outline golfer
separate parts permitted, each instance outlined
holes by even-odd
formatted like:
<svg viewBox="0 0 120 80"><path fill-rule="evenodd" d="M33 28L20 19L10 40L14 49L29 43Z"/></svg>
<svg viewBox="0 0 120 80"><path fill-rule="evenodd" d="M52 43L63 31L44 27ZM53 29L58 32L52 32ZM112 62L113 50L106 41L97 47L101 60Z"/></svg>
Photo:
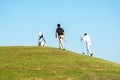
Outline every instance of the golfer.
<svg viewBox="0 0 120 80"><path fill-rule="evenodd" d="M46 43L43 35L43 32L41 32L39 33L38 46L45 46Z"/></svg>
<svg viewBox="0 0 120 80"><path fill-rule="evenodd" d="M90 37L87 33L84 33L83 39L82 37L81 40L84 40L86 44L87 54L92 57L93 55L92 51L90 49L91 43L92 45Z"/></svg>
<svg viewBox="0 0 120 80"><path fill-rule="evenodd" d="M64 34L64 30L65 29L61 28L60 24L57 24L57 27L55 37L57 38L58 36L59 42L59 49L61 49L65 50L64 43L63 45Z"/></svg>

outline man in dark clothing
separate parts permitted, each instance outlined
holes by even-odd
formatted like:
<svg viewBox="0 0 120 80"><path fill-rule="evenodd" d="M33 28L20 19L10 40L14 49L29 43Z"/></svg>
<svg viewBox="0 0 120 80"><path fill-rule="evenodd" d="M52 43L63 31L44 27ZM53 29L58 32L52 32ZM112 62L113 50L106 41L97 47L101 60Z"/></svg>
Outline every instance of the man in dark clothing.
<svg viewBox="0 0 120 80"><path fill-rule="evenodd" d="M64 43L63 45L64 33L64 29L60 27L60 24L57 24L56 35L55 33L56 39L58 36L59 42L59 48L65 50Z"/></svg>

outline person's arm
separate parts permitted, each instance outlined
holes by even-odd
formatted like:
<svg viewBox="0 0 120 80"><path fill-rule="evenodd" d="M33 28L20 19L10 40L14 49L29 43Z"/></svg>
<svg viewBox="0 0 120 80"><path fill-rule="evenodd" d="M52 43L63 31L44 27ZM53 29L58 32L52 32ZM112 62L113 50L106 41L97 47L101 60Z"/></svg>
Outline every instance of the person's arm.
<svg viewBox="0 0 120 80"><path fill-rule="evenodd" d="M65 34L64 29L62 27L63 33L64 36Z"/></svg>
<svg viewBox="0 0 120 80"><path fill-rule="evenodd" d="M88 36L83 36L83 41L85 41L86 43L87 37Z"/></svg>
<svg viewBox="0 0 120 80"><path fill-rule="evenodd" d="M81 41L85 41L86 39L84 35L82 38L81 36Z"/></svg>
<svg viewBox="0 0 120 80"><path fill-rule="evenodd" d="M82 36L81 38L80 38L82 42L83 40Z"/></svg>
<svg viewBox="0 0 120 80"><path fill-rule="evenodd" d="M56 29L55 36L57 39L58 34Z"/></svg>
<svg viewBox="0 0 120 80"><path fill-rule="evenodd" d="M40 40L40 36L39 35L38 42Z"/></svg>
<svg viewBox="0 0 120 80"><path fill-rule="evenodd" d="M65 35L65 32L63 32L63 35Z"/></svg>
<svg viewBox="0 0 120 80"><path fill-rule="evenodd" d="M56 31L55 36L57 39L57 33Z"/></svg>

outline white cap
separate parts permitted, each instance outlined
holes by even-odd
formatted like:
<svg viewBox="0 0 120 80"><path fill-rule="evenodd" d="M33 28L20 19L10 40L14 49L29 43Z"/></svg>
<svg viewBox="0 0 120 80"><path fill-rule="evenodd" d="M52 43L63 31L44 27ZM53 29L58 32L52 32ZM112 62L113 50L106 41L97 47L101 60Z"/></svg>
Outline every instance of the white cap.
<svg viewBox="0 0 120 80"><path fill-rule="evenodd" d="M43 32L39 32L39 36L43 35Z"/></svg>

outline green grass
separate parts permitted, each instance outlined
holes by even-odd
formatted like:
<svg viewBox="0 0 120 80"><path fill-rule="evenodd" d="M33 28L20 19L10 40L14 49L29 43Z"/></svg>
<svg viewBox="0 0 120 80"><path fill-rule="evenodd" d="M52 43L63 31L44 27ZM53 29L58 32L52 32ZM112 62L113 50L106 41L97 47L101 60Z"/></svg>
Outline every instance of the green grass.
<svg viewBox="0 0 120 80"><path fill-rule="evenodd" d="M11 46L9 47L0 47L0 80L120 80L120 64L118 64L108 61L96 58L93 58L79 54L73 52L60 50L56 48L45 47L29 46L16 46L11 47Z"/></svg>

